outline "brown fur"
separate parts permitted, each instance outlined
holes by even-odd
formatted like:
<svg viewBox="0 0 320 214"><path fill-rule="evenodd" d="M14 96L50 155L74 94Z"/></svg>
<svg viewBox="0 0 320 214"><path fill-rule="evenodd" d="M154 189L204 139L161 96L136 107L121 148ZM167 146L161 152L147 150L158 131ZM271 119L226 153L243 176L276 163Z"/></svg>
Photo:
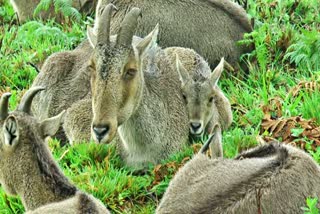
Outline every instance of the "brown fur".
<svg viewBox="0 0 320 214"><path fill-rule="evenodd" d="M181 86L181 90L186 99L187 110L190 122L195 121L201 121L205 130L208 134L212 133L215 124L219 124L222 130L226 130L232 123L232 115L231 106L229 101L220 88L214 81L218 82L220 75L212 79L213 74L207 62L198 54L194 50L176 47L164 49L169 56L173 65L179 60L183 69L187 72L188 77L185 80L181 80L181 76L180 74ZM212 104L208 103L209 98L213 98ZM221 70L216 72L221 72L222 68L218 68ZM199 91L197 91L197 86L199 86Z"/></svg>
<svg viewBox="0 0 320 214"><path fill-rule="evenodd" d="M51 55L45 62L41 70L41 71L35 79L32 86L43 86L47 89L35 97L32 108L34 115L41 119L47 118L56 115L60 112L67 109L76 102L91 96L90 89L90 74L88 71L88 67L87 63L88 59L92 53L92 49L89 44L89 42L84 42L76 49L72 51L65 51ZM66 141L66 138L62 126L55 137L56 137L62 141Z"/></svg>
<svg viewBox="0 0 320 214"><path fill-rule="evenodd" d="M289 145L277 144L272 144L266 146L258 147L241 155L242 159L237 158L232 160L224 159L210 159L201 153L197 155L179 171L171 182L158 207L156 213L244 213L249 214L260 213L302 213L301 207L304 206L306 197L320 197L320 191L319 185L320 179L320 170L319 166L309 155L302 151Z"/></svg>
<svg viewBox="0 0 320 214"><path fill-rule="evenodd" d="M91 99L84 99L75 103L67 110L64 123L63 126L64 131L68 139L70 144L78 143L83 142L87 142L91 140L91 131L92 109L92 103Z"/></svg>
<svg viewBox="0 0 320 214"><path fill-rule="evenodd" d="M161 38L159 41L160 46L165 47L179 46L192 48L209 62L211 69L215 67L223 56L233 67L237 67L241 54L248 52L251 48L237 45L236 42L242 39L244 33L251 32L252 28L246 14L245 10L235 3L229 0L150 0L146 1L140 0L99 0L104 2L101 5L112 2L118 9L114 17L114 21L112 25L112 33L117 33L119 29L122 20L127 11L134 7L142 9L143 17L137 29L137 35L142 37L151 31L158 22L161 27L159 38Z"/></svg>
<svg viewBox="0 0 320 214"><path fill-rule="evenodd" d="M7 193L20 196L26 211L30 213L50 213L39 211L38 208L45 212L49 206L51 213L62 213L68 210L72 213L78 212L79 204L65 203L67 201L78 200L79 191L63 174L54 160L45 141L46 138L53 135L57 131L63 117L63 113L55 117L44 120L40 123L36 118L21 110L17 110L10 113L2 120L0 119L0 174L0 182ZM106 208L101 208L103 204L96 199L89 199L87 206L94 203L101 207L94 213L108 213Z"/></svg>
<svg viewBox="0 0 320 214"><path fill-rule="evenodd" d="M121 149L121 154L128 164L140 167L148 162L156 163L182 148L188 141L187 117L179 90L176 86L179 84L178 74L176 73L164 51L155 44L156 32L154 32L143 40L133 36L131 47L122 45L116 46L117 37L111 36L110 46L99 42L93 53L91 48L85 43L74 51L56 54L48 59L33 84L44 86L48 89L37 98L33 109L35 114L43 117L54 114L55 112L68 109L73 103L75 108L85 108L87 112L91 107L86 108L81 104L75 104L80 100L90 98L92 93L89 91L90 77L92 74L91 89L93 93L93 126L109 124L111 128L108 140L104 139L102 143L111 141L116 134L119 125L119 135L122 140ZM69 128L65 127L66 133L73 137L72 141L77 141L76 137L87 136L76 132L87 129L91 124L77 123L89 120L90 115L78 109L71 108L68 112L65 123ZM124 75L130 69L137 70L135 77L131 79L130 74L123 79L119 74ZM95 33L99 36L99 31Z"/></svg>
<svg viewBox="0 0 320 214"><path fill-rule="evenodd" d="M212 72L208 64L201 56L191 49L187 49L175 47L165 49L166 53L170 56L170 60L173 65L176 64L176 72L179 73L181 84L181 93L184 99L188 114L190 130L190 134L197 136L205 134L213 135L214 126L218 124L222 131L226 130L232 124L232 115L231 106L229 101L217 84L218 81L223 68L223 62L219 63L216 69ZM221 141L216 141L218 143L212 144L217 149L213 149L215 157L222 157L223 153L222 148ZM195 130L192 124L195 123L200 124L199 128ZM214 134L220 135L220 139L222 134L220 131ZM217 148L221 148L218 151Z"/></svg>
<svg viewBox="0 0 320 214"><path fill-rule="evenodd" d="M79 198L79 214L88 214L95 213L97 212L95 203L92 201L90 199L87 194L81 194Z"/></svg>

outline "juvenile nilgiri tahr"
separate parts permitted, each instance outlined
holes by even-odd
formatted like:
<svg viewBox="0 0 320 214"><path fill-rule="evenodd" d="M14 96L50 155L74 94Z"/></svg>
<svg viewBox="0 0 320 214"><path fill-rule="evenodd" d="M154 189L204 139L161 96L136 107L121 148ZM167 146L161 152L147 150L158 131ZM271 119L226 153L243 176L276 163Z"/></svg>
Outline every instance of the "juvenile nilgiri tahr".
<svg viewBox="0 0 320 214"><path fill-rule="evenodd" d="M197 136L205 134L203 133L211 134L215 125L218 123L222 130L226 130L231 125L232 119L232 114L230 102L219 87L218 82L224 67L225 62L223 58L212 73L208 64L201 56L191 49L174 47L165 49L166 53L170 55L176 65L176 70L180 77L181 85L181 92L184 99L188 114L190 134ZM221 149L215 151L220 153L214 155L218 156L222 155L222 145L214 145L220 147ZM221 133L216 133L217 135L221 135Z"/></svg>
<svg viewBox="0 0 320 214"><path fill-rule="evenodd" d="M178 54L176 60L177 66L177 70L179 74L181 83L181 91L187 107L190 125L190 133L194 135L200 135L204 132L211 133L216 123L217 123L221 126L222 130L226 130L232 123L232 117L231 104L218 85L218 81L221 75L225 63L223 57L218 65L212 73L207 63L198 55L195 55L194 61L192 65L185 61L181 60Z"/></svg>
<svg viewBox="0 0 320 214"><path fill-rule="evenodd" d="M27 213L34 214L41 214L45 213L56 214L71 214L84 213L105 214L109 213L105 206L97 199L92 196L80 191L72 184L68 180L61 171L55 162L45 140L48 136L53 136L58 129L63 118L64 112L54 117L40 121L30 114L32 99L43 88L37 87L29 90L23 97L21 102L16 110L12 112L8 112L8 103L10 94L6 93L1 96L0 104L0 182L5 191L9 194L14 195L19 195Z"/></svg>
<svg viewBox="0 0 320 214"><path fill-rule="evenodd" d="M260 146L239 155L234 159L211 159L202 153L198 154L182 168L178 172L170 183L156 211L157 214L164 214L182 213L186 214L197 213L253 214L260 213L303 213L301 207L305 206L306 197L320 197L320 170L319 166L308 154L301 150L292 146L275 143ZM206 143L204 147L209 147ZM200 151L204 152L205 148Z"/></svg>

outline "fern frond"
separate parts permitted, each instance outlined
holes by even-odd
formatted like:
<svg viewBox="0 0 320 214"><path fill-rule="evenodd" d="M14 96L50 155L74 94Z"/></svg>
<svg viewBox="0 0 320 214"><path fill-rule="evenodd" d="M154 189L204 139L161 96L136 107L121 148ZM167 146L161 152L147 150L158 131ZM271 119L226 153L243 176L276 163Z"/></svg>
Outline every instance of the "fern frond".
<svg viewBox="0 0 320 214"><path fill-rule="evenodd" d="M72 6L72 1L70 0L54 0L54 4L55 10L57 13L58 11L61 12L64 16L73 18L78 21L80 21L81 17L81 15L77 9L73 7Z"/></svg>
<svg viewBox="0 0 320 214"><path fill-rule="evenodd" d="M37 6L34 12L34 16L38 15L41 11L47 11L52 3L52 0L41 0L39 4Z"/></svg>

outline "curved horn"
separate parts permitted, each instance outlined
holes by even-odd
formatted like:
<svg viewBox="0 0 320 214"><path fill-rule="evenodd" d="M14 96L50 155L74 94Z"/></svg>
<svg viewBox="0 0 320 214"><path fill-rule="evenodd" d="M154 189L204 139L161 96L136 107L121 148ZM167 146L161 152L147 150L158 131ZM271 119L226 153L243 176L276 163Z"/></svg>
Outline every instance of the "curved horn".
<svg viewBox="0 0 320 214"><path fill-rule="evenodd" d="M11 93L5 93L1 96L0 103L0 120L4 120L8 115L8 111L9 99L11 95Z"/></svg>
<svg viewBox="0 0 320 214"><path fill-rule="evenodd" d="M141 17L141 10L138 8L132 8L128 14L125 17L121 25L117 39L117 45L123 45L127 47L128 47L131 45L133 37L136 31L136 28L138 24L138 19L140 15Z"/></svg>
<svg viewBox="0 0 320 214"><path fill-rule="evenodd" d="M17 109L17 110L22 111L28 114L32 113L31 112L31 107L32 101L35 95L39 92L46 89L45 88L40 86L38 86L36 87L32 88L27 91L22 98L20 103Z"/></svg>
<svg viewBox="0 0 320 214"><path fill-rule="evenodd" d="M118 9L112 4L108 4L103 11L101 15L98 20L97 41L97 43L101 44L105 44L109 45L110 43L110 27L111 17L113 10L114 9ZM97 17L100 14L96 14Z"/></svg>

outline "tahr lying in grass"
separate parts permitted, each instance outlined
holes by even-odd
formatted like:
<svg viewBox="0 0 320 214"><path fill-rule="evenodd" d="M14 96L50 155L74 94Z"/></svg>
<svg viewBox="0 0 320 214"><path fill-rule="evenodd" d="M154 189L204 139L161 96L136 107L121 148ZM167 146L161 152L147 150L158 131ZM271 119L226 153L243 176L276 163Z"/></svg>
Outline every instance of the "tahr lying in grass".
<svg viewBox="0 0 320 214"><path fill-rule="evenodd" d="M224 67L225 62L223 57L218 65L212 73L208 64L201 56L190 49L189 51L185 50L181 52L181 48L167 48L166 52L171 55L176 54L175 64L176 62L176 69L179 74L181 83L181 92L187 108L190 133L196 136L202 135L206 133L210 135L213 133L213 128L218 123L222 130L226 130L231 125L232 119L232 114L230 102L219 87L218 82ZM213 156L222 156L222 145L213 144L221 149L213 151L217 152ZM221 135L221 133L214 133L217 135Z"/></svg>
<svg viewBox="0 0 320 214"><path fill-rule="evenodd" d="M218 64L223 55L229 63L234 67L238 67L239 58L241 54L248 52L250 48L236 44L238 40L243 39L243 34L253 31L245 10L240 6L230 0L146 0L136 0L132 1L124 0L116 0L111 2L119 9L115 13L111 27L111 33L114 34L118 32L121 27L121 23L124 16L131 8L136 7L140 8L143 13L143 18L137 27L136 30L138 36L147 35L154 27L158 23L161 28L159 34L159 42L160 46L165 47L179 46L180 47L188 47L193 49L207 60L212 68ZM99 0L98 5L102 6L110 3L110 0Z"/></svg>
<svg viewBox="0 0 320 214"><path fill-rule="evenodd" d="M170 183L157 209L157 214L186 213L184 214L199 213L253 214L258 213L301 213L307 197L320 197L320 170L319 166L308 154L293 146L276 143L260 146L239 155L233 159L210 159L204 153L208 147L208 143L203 146L206 147L182 168L178 172ZM211 138L214 139L215 135Z"/></svg>
<svg viewBox="0 0 320 214"><path fill-rule="evenodd" d="M109 213L105 206L97 199L92 196L80 191L72 184L68 180L61 171L55 161L45 141L46 138L55 134L58 129L63 118L64 112L54 117L41 121L41 122L30 114L30 109L33 97L44 88L38 87L29 90L23 97L21 102L16 110L12 112L8 112L8 102L10 95L8 92L2 95L0 102L0 182L7 193L20 196L27 213L33 214L54 213L58 214L65 213L69 214L84 213Z"/></svg>
<svg viewBox="0 0 320 214"><path fill-rule="evenodd" d="M47 59L40 73L34 82L34 86L39 85L47 87L47 91L41 93L34 106L34 112L42 118L60 110L69 110L64 127L68 137L85 137L76 131L88 130L89 124L83 125L92 119L92 138L99 143L110 143L118 133L121 141L119 145L121 155L129 166L143 166L149 162L157 163L183 148L188 142L188 121L185 106L178 85L180 84L178 74L175 70L175 55L169 55L157 45L158 26L148 35L143 38L134 37L135 30L138 24L138 19L141 13L139 8L134 8L128 13L123 21L118 36L110 36L110 29L111 17L114 6L110 4L99 11L95 30L89 28L88 36L92 49L85 44L73 51L58 53ZM92 114L89 114L91 107L86 100L90 100L92 96ZM76 142L79 139L71 139Z"/></svg>

